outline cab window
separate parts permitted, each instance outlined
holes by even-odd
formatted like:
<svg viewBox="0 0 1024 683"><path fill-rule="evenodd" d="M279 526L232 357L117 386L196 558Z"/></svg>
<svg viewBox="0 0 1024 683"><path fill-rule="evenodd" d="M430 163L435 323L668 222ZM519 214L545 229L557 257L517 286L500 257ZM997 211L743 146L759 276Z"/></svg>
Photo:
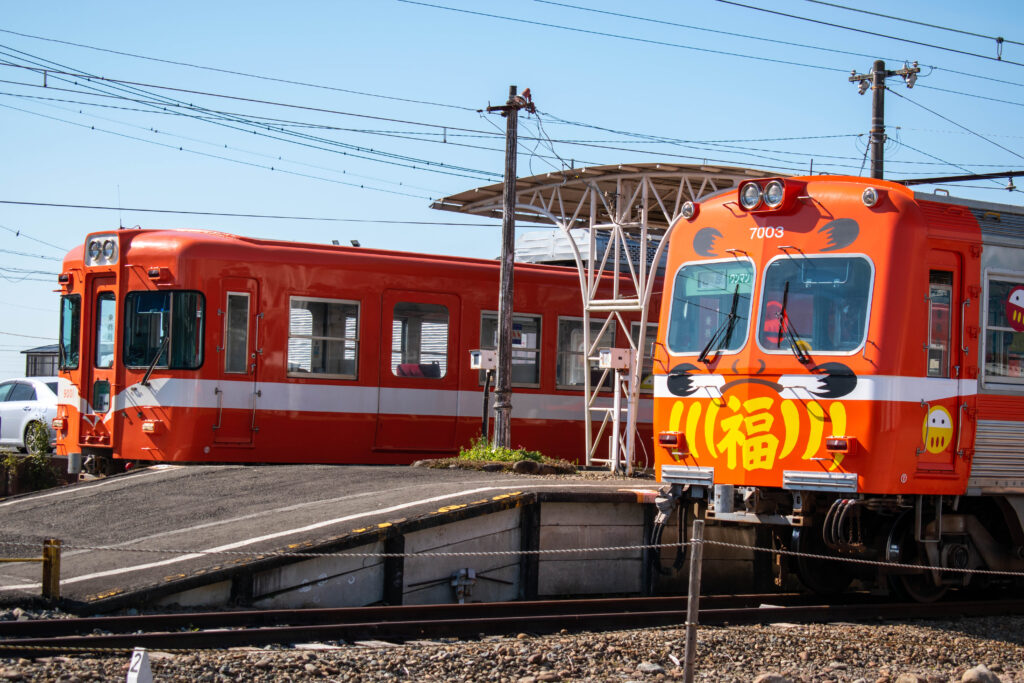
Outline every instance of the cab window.
<svg viewBox="0 0 1024 683"><path fill-rule="evenodd" d="M668 348L675 353L704 355L721 351L734 353L742 349L747 340L752 304L752 287L754 279L754 268L751 261L744 259L731 259L727 261L689 263L682 266L676 274L673 286L667 340Z"/></svg>
<svg viewBox="0 0 1024 683"><path fill-rule="evenodd" d="M58 349L59 355L59 367L63 370L77 369L79 362L79 349L81 310L81 295L62 295L61 300L60 332Z"/></svg>
<svg viewBox="0 0 1024 683"><path fill-rule="evenodd" d="M866 336L869 306L873 281L873 265L864 257L801 256L781 257L768 264L764 275L757 342L766 352L795 353L852 353L863 345Z"/></svg>

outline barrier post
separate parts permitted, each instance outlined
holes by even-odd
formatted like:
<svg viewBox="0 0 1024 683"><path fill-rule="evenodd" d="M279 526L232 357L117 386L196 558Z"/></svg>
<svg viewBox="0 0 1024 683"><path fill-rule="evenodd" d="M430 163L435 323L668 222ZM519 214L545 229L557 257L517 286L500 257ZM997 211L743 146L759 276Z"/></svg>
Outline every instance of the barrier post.
<svg viewBox="0 0 1024 683"><path fill-rule="evenodd" d="M693 535L691 540L690 567L686 624L684 673L683 677L684 683L692 683L694 679L694 665L696 653L696 632L699 616L699 599L701 588L701 575L703 547L704 520L696 519L693 523Z"/></svg>
<svg viewBox="0 0 1024 683"><path fill-rule="evenodd" d="M42 596L49 600L56 601L60 599L60 579L61 539L46 539L43 545L42 570Z"/></svg>

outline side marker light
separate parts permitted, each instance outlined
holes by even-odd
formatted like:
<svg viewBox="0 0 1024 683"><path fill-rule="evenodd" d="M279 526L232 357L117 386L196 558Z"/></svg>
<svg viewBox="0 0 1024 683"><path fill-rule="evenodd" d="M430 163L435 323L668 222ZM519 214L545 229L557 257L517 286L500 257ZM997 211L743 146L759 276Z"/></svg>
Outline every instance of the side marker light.
<svg viewBox="0 0 1024 683"><path fill-rule="evenodd" d="M828 436L825 440L825 449L831 453L839 453L850 454L854 452L856 448L856 440L854 437L840 436Z"/></svg>

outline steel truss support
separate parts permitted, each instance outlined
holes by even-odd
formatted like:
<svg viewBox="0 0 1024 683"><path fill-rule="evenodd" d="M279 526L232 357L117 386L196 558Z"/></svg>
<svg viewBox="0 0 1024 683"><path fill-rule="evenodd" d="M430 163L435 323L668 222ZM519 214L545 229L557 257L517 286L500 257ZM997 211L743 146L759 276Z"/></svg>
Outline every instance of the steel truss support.
<svg viewBox="0 0 1024 683"><path fill-rule="evenodd" d="M517 222L544 223L558 228L567 236L577 266L583 311L583 371L586 402L586 465L603 465L628 473L641 461L651 462L653 455L646 446L637 454L637 423L640 412L651 414L651 400L641 400L644 360L652 355L654 336L646 341L650 302L661 277L658 268L673 230L686 230L678 221L683 205L734 186L742 179L772 174L748 169L666 164L632 164L566 170L517 180L515 207ZM497 184L468 191L436 201L431 208L496 217L502 216L502 186ZM605 369L597 379L591 375L590 363L597 363L600 341L609 330L616 329L617 340L628 339L629 365L625 371ZM616 435L618 442L609 445L609 457L600 458L596 455L606 433ZM601 274L614 274L611 295L600 293ZM640 314L636 334L623 315ZM614 394L601 389L611 382Z"/></svg>

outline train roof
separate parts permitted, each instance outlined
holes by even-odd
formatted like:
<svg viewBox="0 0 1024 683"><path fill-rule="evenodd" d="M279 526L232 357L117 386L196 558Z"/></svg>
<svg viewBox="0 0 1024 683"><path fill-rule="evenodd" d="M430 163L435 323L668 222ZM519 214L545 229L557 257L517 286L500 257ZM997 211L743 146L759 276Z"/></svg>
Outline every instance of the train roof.
<svg viewBox="0 0 1024 683"><path fill-rule="evenodd" d="M472 266L496 267L500 265L499 258L489 259L485 258L359 247L294 241L246 236L205 229L149 228L132 228L113 231L99 231L89 234L83 242L93 236L115 232L135 240L141 238L173 239L182 243L189 242L197 245L201 243L226 245L232 243L248 245L258 249L267 247L303 251L327 255L333 254L360 257L373 257L385 259L412 259L439 264L461 264ZM560 272L569 271L576 272L574 267L516 261L517 270L555 271ZM84 247L81 243L69 251L64 260L82 260Z"/></svg>

